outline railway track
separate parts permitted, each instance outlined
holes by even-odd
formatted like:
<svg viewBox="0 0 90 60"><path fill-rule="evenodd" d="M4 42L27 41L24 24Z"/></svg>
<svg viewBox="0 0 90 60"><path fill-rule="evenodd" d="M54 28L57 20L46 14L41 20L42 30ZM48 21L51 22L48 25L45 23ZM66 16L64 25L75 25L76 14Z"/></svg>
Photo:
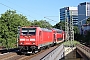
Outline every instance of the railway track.
<svg viewBox="0 0 90 60"><path fill-rule="evenodd" d="M0 60L40 60L40 58L41 58L47 54L51 51L55 49L56 47L57 49L58 44L57 46L51 47L48 49L42 50L39 52L35 54L30 54L32 53L25 55L16 55L18 54L11 52L13 53L10 53L4 54L0 56Z"/></svg>
<svg viewBox="0 0 90 60"><path fill-rule="evenodd" d="M8 53L6 54L1 54L0 56L0 60L4 60L12 57L18 54L14 53Z"/></svg>

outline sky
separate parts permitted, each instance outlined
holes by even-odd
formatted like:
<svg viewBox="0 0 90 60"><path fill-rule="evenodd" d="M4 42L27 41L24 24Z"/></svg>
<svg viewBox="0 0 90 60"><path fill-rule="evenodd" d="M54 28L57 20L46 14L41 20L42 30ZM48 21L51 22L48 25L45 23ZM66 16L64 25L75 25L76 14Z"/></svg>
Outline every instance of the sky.
<svg viewBox="0 0 90 60"><path fill-rule="evenodd" d="M69 6L70 7L74 6L75 7L79 5L80 3L85 2L90 2L90 0L0 0L0 15L4 13L8 10L10 9L11 10L17 10L15 11L19 14L22 14L28 18L28 20L32 21L35 20L45 20L51 24L52 25L54 25L60 21L59 17L60 13L60 11L59 13L60 8L67 7ZM45 17L47 18L44 18Z"/></svg>

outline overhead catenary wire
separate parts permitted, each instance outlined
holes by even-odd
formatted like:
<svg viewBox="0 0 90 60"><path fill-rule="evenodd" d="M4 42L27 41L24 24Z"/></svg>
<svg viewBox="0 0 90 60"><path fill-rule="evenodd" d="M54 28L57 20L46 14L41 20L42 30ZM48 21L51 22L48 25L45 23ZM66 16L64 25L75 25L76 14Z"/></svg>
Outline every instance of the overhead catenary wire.
<svg viewBox="0 0 90 60"><path fill-rule="evenodd" d="M0 2L0 4L6 7L14 10L22 14L24 14L34 19L37 19L33 17L22 12L11 7L4 4Z"/></svg>
<svg viewBox="0 0 90 60"><path fill-rule="evenodd" d="M28 15L20 11L13 8L2 3L0 3L2 5L11 9L15 10L20 13L23 14L24 14L34 19L35 21L36 19L37 18L30 16L32 15ZM24 9L30 12L31 11L27 9L18 5L14 3L13 4L18 6L19 6L19 7ZM58 22L54 20L52 20L54 19L46 18L54 22ZM13 2L11 2L7 0L6 0L7 2L11 3ZM59 17L57 16L51 16L54 17ZM50 16L45 16L48 17L52 17ZM38 15L38 14L34 12L34 13ZM40 14L39 13L39 15L40 15ZM41 16L42 16L42 15L41 14Z"/></svg>
<svg viewBox="0 0 90 60"><path fill-rule="evenodd" d="M59 22L57 21L56 21L52 19L48 18L49 17L60 17L58 16L45 16L44 18L48 19L54 22Z"/></svg>
<svg viewBox="0 0 90 60"><path fill-rule="evenodd" d="M15 3L8 0L5 1L15 4L14 5L20 6L19 7L24 9L25 10L29 11L30 13L30 10L26 8L16 4ZM38 15L37 13L33 12L34 13ZM39 15L40 15L40 14L39 13ZM42 16L42 15L41 14L41 16Z"/></svg>
<svg viewBox="0 0 90 60"><path fill-rule="evenodd" d="M15 3L8 0L5 1L15 4L13 5L15 5L19 6L19 7L24 9L30 12L30 10L24 7L20 7L22 6L16 4ZM59 17L57 16L46 16L44 17L54 22L58 22L54 20L53 20L49 18L46 17ZM32 12L38 15L43 16L39 14L38 14L34 12Z"/></svg>
<svg viewBox="0 0 90 60"><path fill-rule="evenodd" d="M60 17L58 16L44 16L47 17Z"/></svg>

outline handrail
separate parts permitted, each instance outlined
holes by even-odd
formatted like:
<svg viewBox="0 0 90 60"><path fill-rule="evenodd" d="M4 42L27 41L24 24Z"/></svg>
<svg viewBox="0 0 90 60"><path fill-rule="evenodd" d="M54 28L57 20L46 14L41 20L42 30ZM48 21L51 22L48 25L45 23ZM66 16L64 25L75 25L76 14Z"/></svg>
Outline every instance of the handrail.
<svg viewBox="0 0 90 60"><path fill-rule="evenodd" d="M78 49L83 53L89 58L90 58L90 48L85 46L81 44L77 44L76 47Z"/></svg>
<svg viewBox="0 0 90 60"><path fill-rule="evenodd" d="M55 49L50 52L39 60L52 60L56 59L57 56L57 59L59 59L63 57L64 57L64 53L63 55L64 49L63 44L61 45ZM60 57L58 57L59 55L60 53Z"/></svg>

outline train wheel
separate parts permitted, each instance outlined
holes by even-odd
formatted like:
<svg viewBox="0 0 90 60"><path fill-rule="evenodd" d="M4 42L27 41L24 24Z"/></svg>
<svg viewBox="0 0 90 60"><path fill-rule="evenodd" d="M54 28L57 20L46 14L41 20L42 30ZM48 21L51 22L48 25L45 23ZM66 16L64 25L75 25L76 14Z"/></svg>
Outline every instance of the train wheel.
<svg viewBox="0 0 90 60"><path fill-rule="evenodd" d="M32 53L35 54L35 49L34 50L33 48Z"/></svg>
<svg viewBox="0 0 90 60"><path fill-rule="evenodd" d="M22 55L22 53L21 52L17 52L16 51L17 55Z"/></svg>
<svg viewBox="0 0 90 60"><path fill-rule="evenodd" d="M28 52L23 52L24 55L28 54L26 53Z"/></svg>
<svg viewBox="0 0 90 60"><path fill-rule="evenodd" d="M48 45L47 47L49 50L50 46L50 45Z"/></svg>
<svg viewBox="0 0 90 60"><path fill-rule="evenodd" d="M42 48L38 49L38 52L42 51L41 50L41 49Z"/></svg>

